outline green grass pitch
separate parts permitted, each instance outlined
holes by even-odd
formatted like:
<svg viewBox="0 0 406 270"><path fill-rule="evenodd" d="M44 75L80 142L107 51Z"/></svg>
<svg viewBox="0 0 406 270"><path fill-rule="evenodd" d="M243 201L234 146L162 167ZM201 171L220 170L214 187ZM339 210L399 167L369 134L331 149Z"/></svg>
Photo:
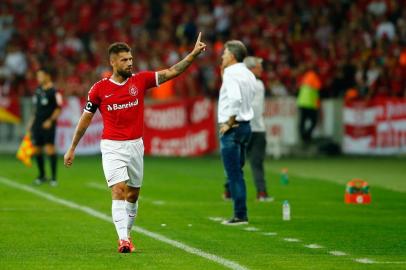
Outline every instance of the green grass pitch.
<svg viewBox="0 0 406 270"><path fill-rule="evenodd" d="M270 195L275 196L275 201L268 203L257 202L249 166L245 166L250 224L245 226L227 227L209 218L214 217L230 218L232 213L231 203L222 200L223 170L219 156L196 158L145 158L145 175L136 225L141 228L236 263L248 269L406 269L406 158L355 158L266 160L266 177ZM30 184L36 174L35 168L26 168L10 155L0 155L0 265L0 269L214 269L228 269L224 265L187 252L143 234L132 232L137 250L135 254L117 254L116 235L113 224L23 190L12 187L1 181L7 179L61 199L85 206L109 216L111 203L110 195L103 176L100 157L77 157L71 169L63 168L59 159L59 186L55 188L45 185L36 188ZM370 183L372 198L371 205L346 205L343 201L345 182L356 177L364 178ZM290 201L292 212L292 221L282 221L282 202L286 199ZM283 187L279 182L279 171L283 166L289 169L289 184ZM344 252L339 256L331 255L335 252Z"/></svg>

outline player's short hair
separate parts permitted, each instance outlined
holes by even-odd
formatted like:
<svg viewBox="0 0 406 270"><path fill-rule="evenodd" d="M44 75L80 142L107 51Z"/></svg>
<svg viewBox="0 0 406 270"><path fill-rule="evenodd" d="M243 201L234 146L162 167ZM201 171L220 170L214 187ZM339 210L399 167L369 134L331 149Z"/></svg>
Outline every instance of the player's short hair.
<svg viewBox="0 0 406 270"><path fill-rule="evenodd" d="M245 57L243 61L244 63L247 67L248 69L253 68L257 66L257 64L262 64L263 60L262 58L253 56L247 56L249 57Z"/></svg>
<svg viewBox="0 0 406 270"><path fill-rule="evenodd" d="M57 76L57 72L55 68L53 66L49 65L43 65L36 71L41 71L45 73L51 77L51 79L55 78Z"/></svg>
<svg viewBox="0 0 406 270"><path fill-rule="evenodd" d="M238 62L243 62L244 59L247 55L247 49L246 47L241 41L237 40L229 40L231 41L227 41L224 46L232 53L237 61Z"/></svg>
<svg viewBox="0 0 406 270"><path fill-rule="evenodd" d="M108 49L108 53L109 57L113 54L117 54L121 52L130 52L131 50L130 46L127 44L123 42L117 42L112 44L111 44Z"/></svg>

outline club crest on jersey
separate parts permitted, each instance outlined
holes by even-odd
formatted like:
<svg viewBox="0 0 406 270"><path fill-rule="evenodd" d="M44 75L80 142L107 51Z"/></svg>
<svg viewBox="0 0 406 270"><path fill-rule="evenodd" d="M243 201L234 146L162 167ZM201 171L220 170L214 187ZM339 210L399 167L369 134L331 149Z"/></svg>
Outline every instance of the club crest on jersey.
<svg viewBox="0 0 406 270"><path fill-rule="evenodd" d="M129 88L129 94L132 96L136 96L138 93L138 89L133 85L132 84Z"/></svg>

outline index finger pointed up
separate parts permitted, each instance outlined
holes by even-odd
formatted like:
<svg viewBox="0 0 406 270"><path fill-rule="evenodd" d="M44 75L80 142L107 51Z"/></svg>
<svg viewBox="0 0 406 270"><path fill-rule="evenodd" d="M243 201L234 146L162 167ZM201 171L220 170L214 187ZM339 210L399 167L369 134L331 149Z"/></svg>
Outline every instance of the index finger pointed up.
<svg viewBox="0 0 406 270"><path fill-rule="evenodd" d="M200 31L197 39L197 43L199 44L201 40L201 33Z"/></svg>

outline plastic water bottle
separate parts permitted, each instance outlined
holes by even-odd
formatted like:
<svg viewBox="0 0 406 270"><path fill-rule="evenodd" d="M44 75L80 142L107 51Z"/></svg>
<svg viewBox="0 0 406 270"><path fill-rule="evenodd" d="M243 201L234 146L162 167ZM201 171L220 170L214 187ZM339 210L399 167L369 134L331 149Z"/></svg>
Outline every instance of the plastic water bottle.
<svg viewBox="0 0 406 270"><path fill-rule="evenodd" d="M281 171L280 178L280 183L283 185L287 185L289 181L288 178L288 170L287 168L283 168Z"/></svg>
<svg viewBox="0 0 406 270"><path fill-rule="evenodd" d="M284 221L289 221L291 218L290 204L289 203L286 199L283 203L282 208L282 216Z"/></svg>

